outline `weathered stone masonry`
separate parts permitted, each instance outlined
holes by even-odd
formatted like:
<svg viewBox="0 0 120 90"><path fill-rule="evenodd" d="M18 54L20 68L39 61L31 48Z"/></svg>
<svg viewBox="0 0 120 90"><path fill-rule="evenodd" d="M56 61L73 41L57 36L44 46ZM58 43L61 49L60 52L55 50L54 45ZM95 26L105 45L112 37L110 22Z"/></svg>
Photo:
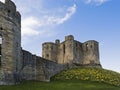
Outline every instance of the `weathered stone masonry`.
<svg viewBox="0 0 120 90"><path fill-rule="evenodd" d="M21 19L21 15L16 11L16 7L14 3L9 0L5 0L5 3L1 3L0 1L0 35L2 39L0 40L2 40L1 45L1 59L0 63L1 61L0 70L0 77L1 81L0 84L6 84L6 82L11 84L14 83L15 79L14 80L15 74L19 73L19 71L21 67L21 21L20 23Z"/></svg>
<svg viewBox="0 0 120 90"><path fill-rule="evenodd" d="M99 49L98 42L93 40L82 43L73 39L75 38L71 35L65 37L65 42L64 40L61 44L59 39L54 42L56 43L50 42L43 43L42 48L42 57L41 57L34 55L27 51L22 49L21 46L21 16L19 12L17 11L16 10L16 5L10 0L5 0L5 3L0 2L0 85L11 85L16 84L23 80L30 80L45 81L49 81L51 76L52 76L64 69L81 66L90 66L101 67L99 59Z"/></svg>
<svg viewBox="0 0 120 90"><path fill-rule="evenodd" d="M42 57L52 61L56 62L60 64L71 64L69 65L74 64L89 65L100 65L99 56L99 49L98 42L93 40L90 40L86 42L82 43L73 39L75 38L71 35L69 35L65 37L65 41L64 41L60 43L60 40L57 39L55 42L56 43L50 42L46 42L42 44Z"/></svg>

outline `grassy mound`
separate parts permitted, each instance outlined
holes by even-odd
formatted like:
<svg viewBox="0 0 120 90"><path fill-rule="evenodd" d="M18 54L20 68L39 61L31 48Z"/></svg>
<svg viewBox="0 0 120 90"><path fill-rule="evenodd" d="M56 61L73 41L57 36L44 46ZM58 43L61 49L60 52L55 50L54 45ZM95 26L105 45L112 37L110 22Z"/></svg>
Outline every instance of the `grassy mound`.
<svg viewBox="0 0 120 90"><path fill-rule="evenodd" d="M62 81L67 80L78 80L93 81L101 82L117 86L120 86L120 73L118 73L111 71L103 69L97 68L74 68L76 69L71 69L63 71L60 73L52 77L51 80L64 80Z"/></svg>

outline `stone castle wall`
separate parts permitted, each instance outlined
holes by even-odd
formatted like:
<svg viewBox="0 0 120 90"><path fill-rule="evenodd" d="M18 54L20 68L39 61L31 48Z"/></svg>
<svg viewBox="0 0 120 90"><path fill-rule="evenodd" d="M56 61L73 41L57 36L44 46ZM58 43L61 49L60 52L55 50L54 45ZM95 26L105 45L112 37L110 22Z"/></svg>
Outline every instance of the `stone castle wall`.
<svg viewBox="0 0 120 90"><path fill-rule="evenodd" d="M13 2L9 0L5 0L5 3L0 2L0 28L1 44L1 48L0 52L1 50L0 63L1 61L0 70L1 75L0 80L0 84L6 84L6 82L10 84L14 83L15 80L14 77L15 74L19 72L16 71L19 71L21 67L21 25L20 20L21 22L21 17L19 13L19 12L16 11L16 7L14 3Z"/></svg>
<svg viewBox="0 0 120 90"><path fill-rule="evenodd" d="M29 52L24 50L22 51L23 53L23 66L21 72L21 76L23 80L30 80L45 81L49 81L51 76L55 75L57 73L66 68L64 65L57 64L57 63L43 58L32 54Z"/></svg>
<svg viewBox="0 0 120 90"><path fill-rule="evenodd" d="M98 65L96 64L100 65L99 56L99 43L97 41L91 40L90 40L86 42L82 43L73 39L75 38L71 35L69 35L65 37L65 42L64 40L61 44L59 40L56 41L56 43L48 42L43 43L42 52L43 58L50 60L51 60L60 64L67 64L71 65L73 64L88 65Z"/></svg>

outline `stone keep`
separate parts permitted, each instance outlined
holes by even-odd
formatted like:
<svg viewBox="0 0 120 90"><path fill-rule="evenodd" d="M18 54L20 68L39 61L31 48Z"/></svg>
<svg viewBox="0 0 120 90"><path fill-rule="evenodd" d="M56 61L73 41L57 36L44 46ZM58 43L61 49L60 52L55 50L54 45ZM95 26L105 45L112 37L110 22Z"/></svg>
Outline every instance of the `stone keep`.
<svg viewBox="0 0 120 90"><path fill-rule="evenodd" d="M14 3L10 0L5 0L5 3L0 2L0 84L14 84L15 80L15 76L16 78L18 73L19 74L18 70L19 72L21 68L21 16L19 12L17 10L16 12L16 7Z"/></svg>
<svg viewBox="0 0 120 90"><path fill-rule="evenodd" d="M60 64L66 64L73 65L71 64L87 65L100 65L99 56L99 49L98 42L93 40L90 40L86 42L82 43L73 39L75 38L71 35L69 35L65 37L65 42L64 40L61 44L60 41L61 40L56 40L55 43L50 42L46 42L42 44L42 57L46 59L51 60Z"/></svg>

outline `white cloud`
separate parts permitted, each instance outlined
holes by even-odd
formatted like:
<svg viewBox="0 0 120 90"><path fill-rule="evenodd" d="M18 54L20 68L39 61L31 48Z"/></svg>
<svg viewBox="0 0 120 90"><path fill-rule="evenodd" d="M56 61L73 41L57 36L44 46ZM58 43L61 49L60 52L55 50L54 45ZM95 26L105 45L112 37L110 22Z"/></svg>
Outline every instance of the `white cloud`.
<svg viewBox="0 0 120 90"><path fill-rule="evenodd" d="M52 32L51 28L56 27L54 26L62 24L71 18L72 16L76 11L76 6L74 3L73 6L68 7L64 8L66 7L55 8L54 10L49 10L45 8L42 6L43 2L43 0L37 0L34 2L33 2L30 0L25 0L27 1L21 0L11 0L15 2L18 10L18 12L19 10L22 16L21 27L23 39L25 37L38 35L42 35L42 36L46 33L50 33L50 31ZM4 2L6 0L0 0L0 1ZM37 13L32 13L35 11Z"/></svg>
<svg viewBox="0 0 120 90"><path fill-rule="evenodd" d="M83 0L86 2L84 3L91 4L92 3L93 4L100 5L110 0Z"/></svg>
<svg viewBox="0 0 120 90"><path fill-rule="evenodd" d="M22 31L22 36L28 35L26 36L33 35L38 35L40 33L34 29L36 28L34 27L39 26L39 23L37 19L33 17L30 17L23 19L21 23L22 25L22 29L21 27Z"/></svg>
<svg viewBox="0 0 120 90"><path fill-rule="evenodd" d="M22 22L22 36L29 36L38 35L49 32L49 30L47 29L46 28L46 27L49 28L54 26L62 24L66 21L72 17L72 16L76 11L76 5L75 4L72 6L67 8L67 9L64 15L63 16L59 15L58 16L46 15L42 16L44 17L38 18L34 16L31 16L23 19ZM43 28L44 28L46 29L44 30L40 30Z"/></svg>
<svg viewBox="0 0 120 90"><path fill-rule="evenodd" d="M5 0L0 0L1 2L5 2Z"/></svg>
<svg viewBox="0 0 120 90"><path fill-rule="evenodd" d="M26 16L30 15L31 14L39 13L40 12L44 10L42 10L43 8L43 2L42 4L43 0L34 0L36 1L30 0L14 0L14 1L17 7L17 10L20 11L23 17ZM34 12L36 13L33 13ZM12 1L13 1L13 0L12 0Z"/></svg>
<svg viewBox="0 0 120 90"><path fill-rule="evenodd" d="M70 17L71 19L71 17L76 11L76 5L74 4L73 6L68 8L67 11L67 12L64 17L60 18L52 17L48 19L48 21L53 22L57 24L61 24L68 20Z"/></svg>

